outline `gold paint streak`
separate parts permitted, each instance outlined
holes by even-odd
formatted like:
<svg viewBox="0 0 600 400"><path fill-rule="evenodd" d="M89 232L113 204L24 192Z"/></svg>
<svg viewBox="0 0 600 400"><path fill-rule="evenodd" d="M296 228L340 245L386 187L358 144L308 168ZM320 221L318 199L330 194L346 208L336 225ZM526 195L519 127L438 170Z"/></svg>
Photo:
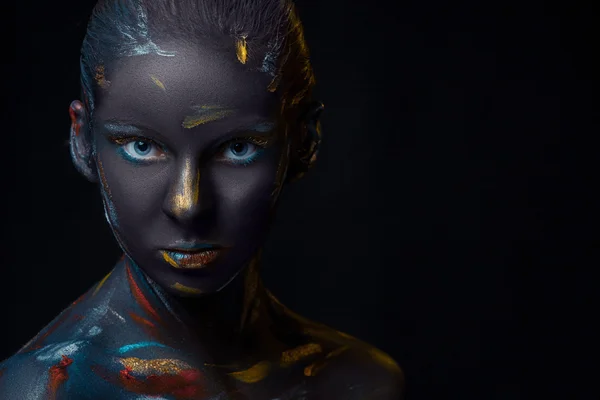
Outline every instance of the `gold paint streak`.
<svg viewBox="0 0 600 400"><path fill-rule="evenodd" d="M155 76L154 75L150 75L150 77L155 84L164 91L166 91L166 88L163 82Z"/></svg>
<svg viewBox="0 0 600 400"><path fill-rule="evenodd" d="M344 346L332 351L326 355L325 359L315 362L304 368L304 375L308 377L314 376L323 369L331 358L335 357L349 349L349 346Z"/></svg>
<svg viewBox="0 0 600 400"><path fill-rule="evenodd" d="M272 93L276 91L279 85L281 79L281 75L279 74L275 76L270 83L267 88L268 91Z"/></svg>
<svg viewBox="0 0 600 400"><path fill-rule="evenodd" d="M284 351L281 356L281 365L285 367L289 366L302 359L315 354L322 352L322 348L320 344L314 343L310 343L290 350Z"/></svg>
<svg viewBox="0 0 600 400"><path fill-rule="evenodd" d="M308 377L311 377L316 375L324 366L323 364L319 363L314 363L304 368L304 375Z"/></svg>
<svg viewBox="0 0 600 400"><path fill-rule="evenodd" d="M199 170L193 171L191 160L187 159L185 165L180 184L181 185L180 192L174 195L173 202L174 212L177 216L189 210L197 204L199 197L199 186L200 174Z"/></svg>
<svg viewBox="0 0 600 400"><path fill-rule="evenodd" d="M96 69L95 80L98 85L99 86L103 89L107 89L111 82L106 79L105 74L105 68L102 64L96 67Z"/></svg>
<svg viewBox="0 0 600 400"><path fill-rule="evenodd" d="M175 359L154 359L148 360L132 357L128 358L123 358L118 360L124 367L128 368L133 372L144 375L163 374L176 374L187 369L192 369L192 367L183 361Z"/></svg>
<svg viewBox="0 0 600 400"><path fill-rule="evenodd" d="M226 110L222 109L209 112L205 111L201 112L199 115L191 116L186 116L183 121L182 126L187 129L190 129L200 125L206 124L206 123L222 119L231 114L233 112L230 110ZM203 110L209 110L211 109L202 107Z"/></svg>
<svg viewBox="0 0 600 400"><path fill-rule="evenodd" d="M162 252L163 258L167 263L168 263L174 267L179 268L178 264L165 252L164 251Z"/></svg>
<svg viewBox="0 0 600 400"><path fill-rule="evenodd" d="M108 273L98 284L92 295L93 296L97 294L100 289L112 273L114 271L112 271Z"/></svg>
<svg viewBox="0 0 600 400"><path fill-rule="evenodd" d="M177 282L171 286L173 288L182 292L192 294L201 294L202 292L201 290L194 288L188 287Z"/></svg>
<svg viewBox="0 0 600 400"><path fill-rule="evenodd" d="M254 383L258 382L262 380L267 376L269 372L271 367L270 363L266 361L263 361L258 363L246 370L242 371L235 372L229 373L230 376L242 382L247 383Z"/></svg>
<svg viewBox="0 0 600 400"><path fill-rule="evenodd" d="M379 363L391 369L398 369L398 365L397 364L390 356L383 352L375 348L371 348L367 351L373 359Z"/></svg>
<svg viewBox="0 0 600 400"><path fill-rule="evenodd" d="M236 40L236 54L238 59L242 64L246 64L247 60L248 53L247 46L246 37L244 36Z"/></svg>

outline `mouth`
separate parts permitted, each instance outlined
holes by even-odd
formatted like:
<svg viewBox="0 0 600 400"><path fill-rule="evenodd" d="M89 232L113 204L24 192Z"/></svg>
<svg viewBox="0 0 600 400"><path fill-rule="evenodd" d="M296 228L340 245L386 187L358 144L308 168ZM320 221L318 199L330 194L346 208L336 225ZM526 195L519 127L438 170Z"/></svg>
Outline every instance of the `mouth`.
<svg viewBox="0 0 600 400"><path fill-rule="evenodd" d="M203 245L190 246L160 250L161 255L164 261L165 261L173 267L179 269L201 269L212 263L222 253L223 249L216 246L201 244Z"/></svg>

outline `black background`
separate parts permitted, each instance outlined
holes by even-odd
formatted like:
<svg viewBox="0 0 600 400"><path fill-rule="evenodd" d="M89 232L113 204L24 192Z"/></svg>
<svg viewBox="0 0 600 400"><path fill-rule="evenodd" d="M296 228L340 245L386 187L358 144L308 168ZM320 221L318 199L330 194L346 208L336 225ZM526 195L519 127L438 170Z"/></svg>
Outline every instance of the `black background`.
<svg viewBox="0 0 600 400"><path fill-rule="evenodd" d="M318 82L317 95L327 104L323 120L324 137L319 165L302 181L287 188L265 254L264 276L269 287L291 309L372 343L392 355L406 371L408 399L456 399L595 398L589 387L598 380L591 367L592 326L598 307L591 302L597 285L590 272L599 264L589 257L599 238L591 223L596 150L579 139L597 133L597 110L589 65L599 47L588 44L595 18L592 7L563 2L557 8L540 2L466 2L298 0ZM79 48L93 1L13 1L2 17L5 26L15 27L14 54L3 52L2 196L2 235L0 302L3 334L0 360L10 355L111 268L120 253L104 220L98 189L78 175L71 164L66 143L69 127L68 106L79 94Z"/></svg>

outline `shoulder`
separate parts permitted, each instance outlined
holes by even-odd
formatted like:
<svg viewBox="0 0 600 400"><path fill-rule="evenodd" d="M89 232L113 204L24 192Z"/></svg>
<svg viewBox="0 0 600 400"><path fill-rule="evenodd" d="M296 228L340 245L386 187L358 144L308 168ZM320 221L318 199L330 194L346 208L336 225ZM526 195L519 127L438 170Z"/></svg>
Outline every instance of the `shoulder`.
<svg viewBox="0 0 600 400"><path fill-rule="evenodd" d="M322 351L319 356L309 365L304 369L304 375L308 378L313 378L319 393L331 393L332 397L338 396L343 399L398 400L403 398L404 386L405 381L403 372L395 360L390 356L376 347L349 335L326 326L305 320L303 324L305 333L310 337L311 342L320 344Z"/></svg>
<svg viewBox="0 0 600 400"><path fill-rule="evenodd" d="M293 332L292 337L301 337L302 344L286 357L292 360L302 360L300 364L307 384L313 393L318 393L320 398L332 398L347 400L399 400L403 398L404 388L404 374L394 359L384 352L366 342L322 324L311 321L291 311L281 304L277 299L270 295L277 315L286 321L287 332Z"/></svg>
<svg viewBox="0 0 600 400"><path fill-rule="evenodd" d="M86 399L94 393L90 386L94 381L87 371L90 371L91 364L90 360L97 360L102 354L97 347L86 341L80 340L49 344L34 351L18 353L0 364L0 398L24 398L33 400L71 398Z"/></svg>
<svg viewBox="0 0 600 400"><path fill-rule="evenodd" d="M339 332L332 331L329 334L325 345L332 349L324 354L318 362L310 365L305 371L305 375L316 378L317 385L322 387L323 393L329 392L332 396L336 394L341 398L345 399L398 400L402 399L404 390L404 375L398 364L389 355L373 346ZM342 335L333 340L338 335Z"/></svg>

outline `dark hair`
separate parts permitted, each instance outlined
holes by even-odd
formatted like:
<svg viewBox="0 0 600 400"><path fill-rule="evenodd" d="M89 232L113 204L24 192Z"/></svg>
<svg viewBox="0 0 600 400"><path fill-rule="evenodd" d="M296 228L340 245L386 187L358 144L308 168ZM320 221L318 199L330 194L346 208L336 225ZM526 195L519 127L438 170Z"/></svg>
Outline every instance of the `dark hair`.
<svg viewBox="0 0 600 400"><path fill-rule="evenodd" d="M301 25L292 0L100 0L93 10L81 50L81 75L82 95L89 114L93 114L95 90L108 84L106 76L113 62L124 56L151 54L171 56L170 52L162 50L155 40L179 39L194 43L204 42L214 46L232 46L242 52L242 62L273 77L269 90L281 93L285 110L293 109L296 105L310 101L311 92L315 82Z"/></svg>

